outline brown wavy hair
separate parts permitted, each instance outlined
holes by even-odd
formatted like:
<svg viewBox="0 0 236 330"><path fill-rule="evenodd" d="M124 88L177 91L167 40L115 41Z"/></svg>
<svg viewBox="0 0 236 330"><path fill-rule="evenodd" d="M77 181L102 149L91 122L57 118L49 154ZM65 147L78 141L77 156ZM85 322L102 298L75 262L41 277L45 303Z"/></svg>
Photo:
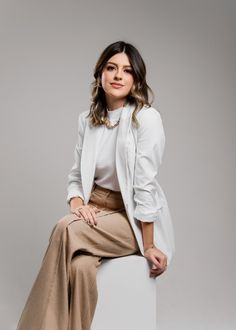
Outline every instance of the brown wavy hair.
<svg viewBox="0 0 236 330"><path fill-rule="evenodd" d="M90 122L92 126L98 126L103 124L102 117L107 119L107 106L106 102L105 93L102 87L101 82L101 78L102 72L107 62L115 54L124 52L128 56L132 69L132 73L134 81L133 85L130 91L129 95L127 95L126 104L128 103L135 106L132 116L132 121L136 126L140 126L136 117L137 112L145 105L148 109L153 102L154 98L154 94L152 90L148 85L146 81L146 67L144 62L138 50L132 45L123 41L118 41L109 45L104 49L99 58L95 66L94 71L94 76L95 80L91 84L91 92L92 96L91 101L90 111L87 117L90 117ZM149 96L148 92L150 92L152 96L152 102L149 101Z"/></svg>

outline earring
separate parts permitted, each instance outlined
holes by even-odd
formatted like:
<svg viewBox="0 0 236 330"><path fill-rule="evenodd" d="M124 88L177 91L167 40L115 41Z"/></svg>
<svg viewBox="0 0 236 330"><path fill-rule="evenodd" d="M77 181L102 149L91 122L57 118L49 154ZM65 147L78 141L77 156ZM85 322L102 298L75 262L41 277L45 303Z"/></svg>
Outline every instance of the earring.
<svg viewBox="0 0 236 330"><path fill-rule="evenodd" d="M102 87L100 78L97 78L96 85L97 88L101 88Z"/></svg>

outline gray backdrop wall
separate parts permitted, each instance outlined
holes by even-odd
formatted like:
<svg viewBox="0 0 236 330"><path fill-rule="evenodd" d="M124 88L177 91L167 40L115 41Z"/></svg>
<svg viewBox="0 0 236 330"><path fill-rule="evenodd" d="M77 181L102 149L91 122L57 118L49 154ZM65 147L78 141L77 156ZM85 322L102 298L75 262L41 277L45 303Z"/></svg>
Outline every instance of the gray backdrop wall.
<svg viewBox="0 0 236 330"><path fill-rule="evenodd" d="M159 180L167 196L174 223L176 238L176 255L168 272L158 278L158 330L227 330L236 328L235 305L235 280L236 276L235 257L235 180L235 97L236 75L235 54L236 2L232 0L204 0L188 1L184 0L146 1L59 1L2 0L0 13L1 59L0 89L1 115L0 125L1 139L1 230L0 249L1 257L0 306L1 329L13 330L37 273L48 242L49 235L56 221L70 211L65 203L67 175L73 163L73 151L77 136L77 116L90 106L90 84L93 79L93 68L100 53L109 43L123 39L134 44L140 51L147 65L148 74L147 79L155 94L154 107L158 108L162 115L166 136L166 147Z"/></svg>

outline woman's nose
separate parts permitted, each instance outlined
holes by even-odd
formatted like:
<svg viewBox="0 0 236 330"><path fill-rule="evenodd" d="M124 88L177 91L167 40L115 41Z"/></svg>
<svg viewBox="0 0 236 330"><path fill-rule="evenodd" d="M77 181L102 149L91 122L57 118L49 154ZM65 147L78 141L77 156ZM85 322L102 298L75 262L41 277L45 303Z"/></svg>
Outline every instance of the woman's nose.
<svg viewBox="0 0 236 330"><path fill-rule="evenodd" d="M117 70L115 74L115 78L118 79L122 79L122 71L121 70Z"/></svg>

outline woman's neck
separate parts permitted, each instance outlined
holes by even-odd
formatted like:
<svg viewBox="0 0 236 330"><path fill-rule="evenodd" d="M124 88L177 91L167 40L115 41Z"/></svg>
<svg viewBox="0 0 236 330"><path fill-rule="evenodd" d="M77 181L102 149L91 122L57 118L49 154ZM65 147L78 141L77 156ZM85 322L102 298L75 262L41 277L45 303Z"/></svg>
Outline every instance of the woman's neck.
<svg viewBox="0 0 236 330"><path fill-rule="evenodd" d="M111 102L107 101L107 109L110 111L120 108L126 105L126 100L116 100L118 101Z"/></svg>

